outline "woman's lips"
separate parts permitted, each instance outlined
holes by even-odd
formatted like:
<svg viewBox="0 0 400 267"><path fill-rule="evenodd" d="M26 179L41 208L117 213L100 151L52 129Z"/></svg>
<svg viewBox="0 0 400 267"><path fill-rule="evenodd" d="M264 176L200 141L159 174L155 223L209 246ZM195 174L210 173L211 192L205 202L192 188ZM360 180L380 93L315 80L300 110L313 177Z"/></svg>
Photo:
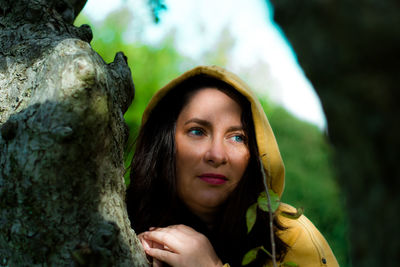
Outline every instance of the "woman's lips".
<svg viewBox="0 0 400 267"><path fill-rule="evenodd" d="M206 173L199 176L198 177L205 182L211 184L216 185L220 185L226 183L228 179L223 175L210 173Z"/></svg>

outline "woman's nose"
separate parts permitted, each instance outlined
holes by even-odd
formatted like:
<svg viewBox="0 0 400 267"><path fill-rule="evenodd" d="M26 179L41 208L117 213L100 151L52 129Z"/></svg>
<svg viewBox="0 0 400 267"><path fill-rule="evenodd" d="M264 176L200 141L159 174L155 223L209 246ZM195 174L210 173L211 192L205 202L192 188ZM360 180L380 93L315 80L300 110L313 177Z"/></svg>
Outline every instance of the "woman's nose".
<svg viewBox="0 0 400 267"><path fill-rule="evenodd" d="M205 160L206 162L214 167L218 167L219 166L227 163L228 157L226 152L226 148L224 146L223 141L217 140L213 140L210 144L210 145L208 149L205 154Z"/></svg>

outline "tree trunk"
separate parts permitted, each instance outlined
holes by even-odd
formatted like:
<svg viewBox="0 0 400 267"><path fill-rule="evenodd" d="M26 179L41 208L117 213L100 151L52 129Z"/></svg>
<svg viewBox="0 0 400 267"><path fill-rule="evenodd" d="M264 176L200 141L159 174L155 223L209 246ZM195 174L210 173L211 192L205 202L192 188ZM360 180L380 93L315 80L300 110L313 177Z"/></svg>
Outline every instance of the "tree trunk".
<svg viewBox="0 0 400 267"><path fill-rule="evenodd" d="M118 52L113 63L107 65L89 46L92 34L88 25L76 29L71 23L87 1L71 0L0 0L0 266L149 266L143 251L130 225L125 208L125 196L123 148L128 136L128 129L124 122L123 114L133 99L134 89L130 71L123 54Z"/></svg>
<svg viewBox="0 0 400 267"><path fill-rule="evenodd" d="M283 29L297 54L300 64L313 84L321 100L327 119L330 139L335 148L335 156L338 180L346 197L350 226L351 255L353 266L391 266L400 261L400 244L397 239L400 235L400 216L398 212L400 201L400 195L397 191L400 184L400 168L398 164L400 144L399 103L399 91L398 86L400 74L399 60L400 56L400 6L397 0L372 0L354 1L350 0L332 1L296 1L272 0L275 8L275 19Z"/></svg>

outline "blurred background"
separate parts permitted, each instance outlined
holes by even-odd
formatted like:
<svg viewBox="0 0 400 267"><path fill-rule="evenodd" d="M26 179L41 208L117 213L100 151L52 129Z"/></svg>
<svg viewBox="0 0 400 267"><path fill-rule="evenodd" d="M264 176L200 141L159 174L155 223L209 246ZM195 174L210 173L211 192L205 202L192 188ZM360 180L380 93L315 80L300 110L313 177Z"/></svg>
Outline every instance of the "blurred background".
<svg viewBox="0 0 400 267"><path fill-rule="evenodd" d="M107 63L112 62L116 52L123 51L128 59L136 89L136 96L130 108L124 116L130 128L130 144L126 152L126 164L128 168L135 139L143 111L154 92L181 73L198 65L210 65L215 64L226 68L245 80L257 93L269 119L277 139L286 168L286 185L282 201L297 207L304 207L304 212L318 228L327 239L341 266L350 266L348 239L347 234L348 222L344 212L344 199L335 181L335 170L332 163L333 151L326 138L326 122L317 96L297 63L296 56L279 29L272 21L273 9L267 0L222 0L218 1L170 0L164 2L166 9L161 5L153 6L146 0L100 0L89 0L75 23L76 27L86 23L91 26L94 37L91 43L93 49L99 53Z"/></svg>

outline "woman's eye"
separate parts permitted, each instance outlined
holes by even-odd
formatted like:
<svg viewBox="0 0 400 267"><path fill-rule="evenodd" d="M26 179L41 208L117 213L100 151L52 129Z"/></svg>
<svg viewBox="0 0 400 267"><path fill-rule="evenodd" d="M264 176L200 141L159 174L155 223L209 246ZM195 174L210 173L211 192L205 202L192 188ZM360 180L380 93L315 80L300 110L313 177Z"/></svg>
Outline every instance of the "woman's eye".
<svg viewBox="0 0 400 267"><path fill-rule="evenodd" d="M199 136L201 136L205 133L200 129L194 128L196 129L190 129L189 132L190 135Z"/></svg>
<svg viewBox="0 0 400 267"><path fill-rule="evenodd" d="M240 134L241 135L236 135L230 138L234 141L240 143L244 143L245 141L245 136Z"/></svg>

